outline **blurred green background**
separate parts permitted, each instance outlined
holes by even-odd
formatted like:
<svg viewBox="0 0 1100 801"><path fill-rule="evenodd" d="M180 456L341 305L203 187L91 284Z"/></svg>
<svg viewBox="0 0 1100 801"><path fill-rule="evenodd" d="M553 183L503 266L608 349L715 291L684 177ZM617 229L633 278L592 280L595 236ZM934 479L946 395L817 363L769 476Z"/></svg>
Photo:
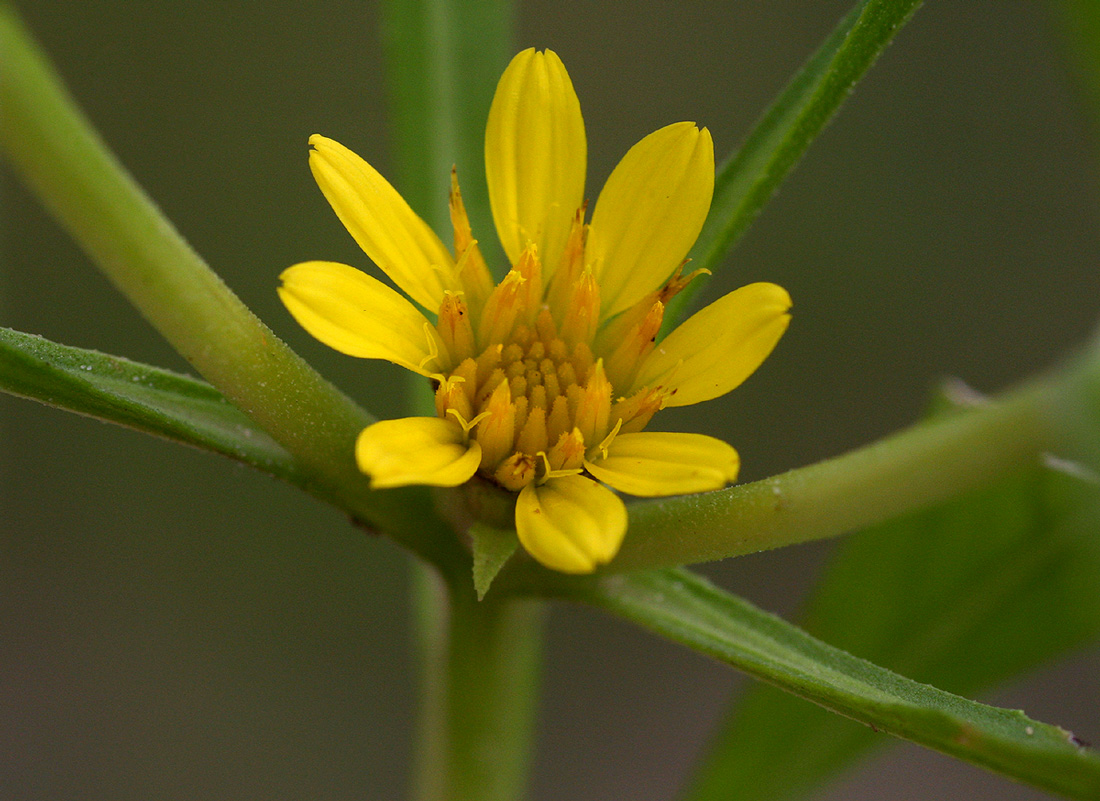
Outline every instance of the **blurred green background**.
<svg viewBox="0 0 1100 801"><path fill-rule="evenodd" d="M365 535L328 507L225 460L4 396L0 400L3 451L0 520L0 796L24 799L394 799L404 794L413 707L405 558L393 547ZM842 452L909 423L942 376L959 376L981 391L995 391L1049 364L1090 332L1100 305L1100 178L1097 143L1078 93L1057 14L1045 3L939 0L917 13L762 215L706 296L762 279L787 286L796 301L792 329L760 372L729 397L664 418L664 427L717 433L739 447L749 480ZM19 3L79 102L129 169L241 298L318 368L380 417L400 413L399 369L333 354L299 330L275 298L276 277L285 266L312 258L368 263L322 199L306 167L306 138L317 131L335 138L389 171L378 8L372 3ZM627 147L658 126L688 118L711 128L719 155L735 147L773 96L849 7L846 1L559 3L521 2L517 47L552 47L564 58L580 97L589 135L591 199ZM552 616L534 796L539 799L671 798L739 679L726 669L587 610L561 607ZM4 168L0 324L183 371L185 365L107 284ZM1040 798L1044 795L903 744L888 757L822 794L825 799ZM1100 650L1093 648L988 696L1100 743ZM830 549L821 543L708 566L704 572L769 609L791 616Z"/></svg>

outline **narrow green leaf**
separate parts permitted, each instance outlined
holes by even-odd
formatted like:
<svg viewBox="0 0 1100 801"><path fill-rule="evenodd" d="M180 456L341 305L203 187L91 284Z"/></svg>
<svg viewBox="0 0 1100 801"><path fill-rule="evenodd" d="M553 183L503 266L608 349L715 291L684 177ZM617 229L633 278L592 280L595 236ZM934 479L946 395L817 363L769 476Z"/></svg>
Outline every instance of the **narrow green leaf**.
<svg viewBox="0 0 1100 801"><path fill-rule="evenodd" d="M517 549L518 540L514 531L498 529L481 523L475 523L469 528L473 549L473 577L475 589L479 600L483 599L496 575Z"/></svg>
<svg viewBox="0 0 1100 801"><path fill-rule="evenodd" d="M1100 4L1093 0L1058 0L1054 4L1059 11L1060 21L1064 29L1072 61L1079 78L1079 83L1087 101L1087 110L1091 115L1095 134L1100 137Z"/></svg>
<svg viewBox="0 0 1100 801"><path fill-rule="evenodd" d="M1066 516L1053 508L1051 495L1056 483L1061 496L1077 478L1034 468L947 505L870 529L844 543L807 615L806 628L815 636L915 679L971 695L1091 639L1100 628L1100 541L1071 524L1055 523ZM689 798L749 801L784 798L820 785L822 780L851 764L861 753L881 743L871 732L769 687L759 686L750 691L724 726ZM786 767L781 773L768 768L780 758Z"/></svg>
<svg viewBox="0 0 1100 801"><path fill-rule="evenodd" d="M42 403L219 453L296 484L304 483L292 457L209 384L179 374L94 351L61 345L33 335L0 327L0 390Z"/></svg>
<svg viewBox="0 0 1100 801"><path fill-rule="evenodd" d="M1028 719L1023 713L983 705L903 677L817 640L802 630L739 599L683 569L668 569L613 577L575 585L574 596L634 622L676 642L713 657L808 700L874 728L1050 791L1081 799L1100 797L1100 755L1079 745L1067 731Z"/></svg>
<svg viewBox="0 0 1100 801"><path fill-rule="evenodd" d="M1090 396L1090 371L1086 370L1063 393L1058 415L1063 443L1057 452L1072 456L1073 461L1051 457L1025 465L1005 479L944 504L866 530L842 543L809 605L804 625L809 633L840 648L918 680L970 696L1091 640L1100 632L1100 539L1096 535L1100 521L1100 402ZM757 686L732 710L689 796L693 801L782 799L817 786L880 741L864 729L766 686ZM778 759L787 767L780 773L770 768Z"/></svg>
<svg viewBox="0 0 1100 801"><path fill-rule="evenodd" d="M718 168L714 198L704 227L691 253L692 267L715 270L854 87L923 0L862 0L845 16L760 119L741 147ZM668 322L678 320L704 281L696 280L672 302Z"/></svg>

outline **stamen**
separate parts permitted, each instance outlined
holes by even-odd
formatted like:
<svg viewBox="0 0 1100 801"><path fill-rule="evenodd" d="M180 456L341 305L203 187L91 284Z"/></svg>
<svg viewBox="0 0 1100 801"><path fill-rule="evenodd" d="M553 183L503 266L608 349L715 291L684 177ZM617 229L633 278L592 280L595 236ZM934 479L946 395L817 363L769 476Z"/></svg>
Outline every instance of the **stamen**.
<svg viewBox="0 0 1100 801"><path fill-rule="evenodd" d="M610 445L614 440L618 434L623 424L621 417L617 422L612 430L603 441L599 443L594 450L599 452L604 460L608 458Z"/></svg>
<svg viewBox="0 0 1100 801"><path fill-rule="evenodd" d="M583 472L583 468L565 469L552 469L546 452L540 451L536 456L541 458L542 474L535 479L538 485L545 484L549 479L579 474Z"/></svg>
<svg viewBox="0 0 1100 801"><path fill-rule="evenodd" d="M464 433L468 435L471 429L489 416L489 411L483 412L474 417L468 422L462 414L457 410L453 408L448 408L447 414L454 417L463 429Z"/></svg>
<svg viewBox="0 0 1100 801"><path fill-rule="evenodd" d="M431 324L426 321L423 324L423 331L427 343L428 353L418 364L419 369L426 370L428 364L435 361L441 370L446 370L449 366L441 363L439 350L437 342L437 337L433 335L433 330Z"/></svg>

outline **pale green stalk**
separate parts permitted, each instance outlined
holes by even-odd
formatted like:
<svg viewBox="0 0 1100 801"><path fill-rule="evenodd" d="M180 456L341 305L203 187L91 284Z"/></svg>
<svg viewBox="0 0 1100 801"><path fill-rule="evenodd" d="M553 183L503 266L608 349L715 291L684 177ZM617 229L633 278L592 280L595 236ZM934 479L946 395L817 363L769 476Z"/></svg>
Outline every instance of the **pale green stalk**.
<svg viewBox="0 0 1100 801"><path fill-rule="evenodd" d="M351 447L357 433L373 419L306 364L257 319L190 247L124 169L79 110L9 4L0 4L0 110L0 146L18 173L100 269L192 366L295 457L303 472L313 475L307 488L373 525L383 528L431 560L454 559L455 540L439 532L429 509L423 491L371 492L352 459Z"/></svg>

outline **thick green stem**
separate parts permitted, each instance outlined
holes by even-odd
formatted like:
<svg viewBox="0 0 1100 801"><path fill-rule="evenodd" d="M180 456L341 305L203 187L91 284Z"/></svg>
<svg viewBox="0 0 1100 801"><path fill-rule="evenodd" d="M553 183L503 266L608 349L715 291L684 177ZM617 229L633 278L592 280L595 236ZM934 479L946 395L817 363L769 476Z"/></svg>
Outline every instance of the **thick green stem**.
<svg viewBox="0 0 1100 801"><path fill-rule="evenodd" d="M643 502L631 506L629 534L611 569L617 571L705 562L847 533L947 499L992 480L1028 461L1037 460L1044 449L1053 447L1054 422L1051 407L1067 375L1060 375L1061 383L1043 381L945 419L923 423L842 456L764 480L716 492L663 501Z"/></svg>
<svg viewBox="0 0 1100 801"><path fill-rule="evenodd" d="M307 489L404 540L415 549L428 548L431 558L447 559L456 552L429 536L437 526L423 492L411 491L421 499L410 503L406 493L371 492L351 457L356 434L373 419L306 364L257 319L190 247L124 169L79 110L9 4L0 4L0 110L0 146L22 178L109 279L199 372L294 456L304 473L313 477Z"/></svg>
<svg viewBox="0 0 1100 801"><path fill-rule="evenodd" d="M477 602L467 575L449 583L424 568L416 575L417 648L422 668L419 744L412 794L414 801L513 801L524 796L533 739L541 658L544 604L538 601L499 597Z"/></svg>

